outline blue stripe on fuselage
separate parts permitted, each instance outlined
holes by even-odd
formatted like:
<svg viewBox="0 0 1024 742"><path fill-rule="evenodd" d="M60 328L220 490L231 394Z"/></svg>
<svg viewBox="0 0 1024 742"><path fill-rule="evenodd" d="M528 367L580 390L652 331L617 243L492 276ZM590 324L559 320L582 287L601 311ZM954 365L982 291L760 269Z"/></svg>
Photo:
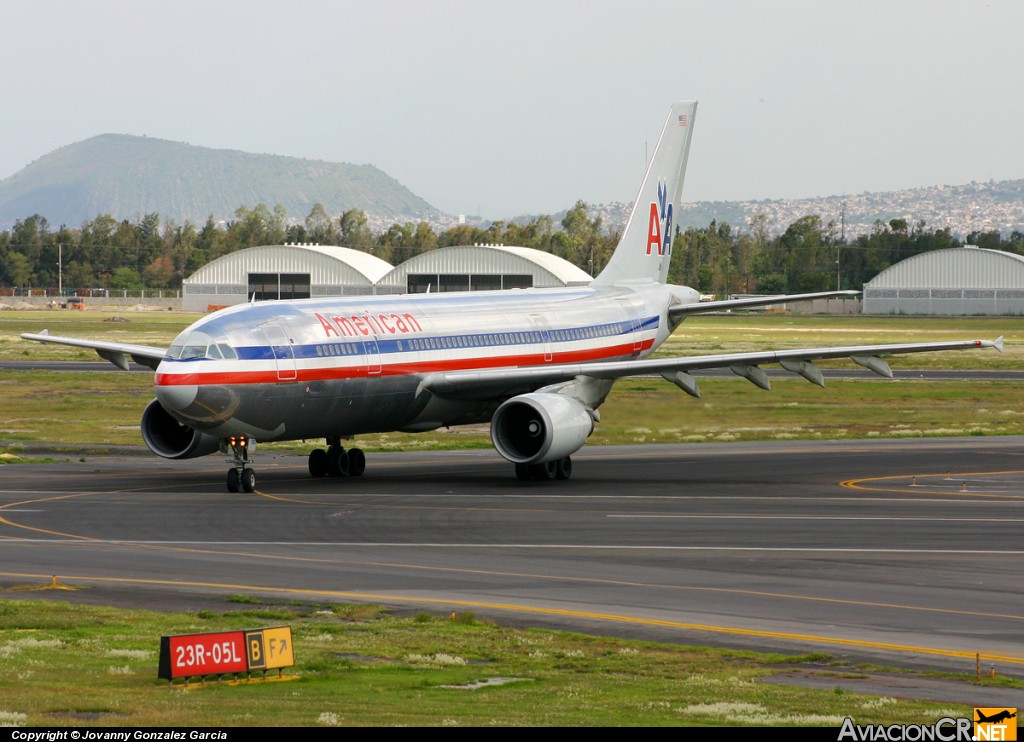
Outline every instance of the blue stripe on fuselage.
<svg viewBox="0 0 1024 742"><path fill-rule="evenodd" d="M656 330L661 321L657 315L639 319L636 328L633 321L622 321L581 326L574 326L542 331L534 329L479 333L464 333L444 335L405 335L400 338L381 337L372 335L343 341L326 340L321 342L291 346L278 346L256 345L235 347L239 360L271 360L290 357L300 359L360 355L365 352L364 345L376 342L378 352L383 354L468 348L488 348L549 343L553 345L592 339L631 336L636 332Z"/></svg>

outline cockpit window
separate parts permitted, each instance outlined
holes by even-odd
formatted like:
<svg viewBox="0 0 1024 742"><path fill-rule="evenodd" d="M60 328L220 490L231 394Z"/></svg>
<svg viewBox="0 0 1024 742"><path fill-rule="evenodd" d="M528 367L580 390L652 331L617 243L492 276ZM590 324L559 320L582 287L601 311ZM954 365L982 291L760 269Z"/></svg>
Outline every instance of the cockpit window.
<svg viewBox="0 0 1024 742"><path fill-rule="evenodd" d="M203 344L189 344L185 345L179 358L179 360L186 360L206 358L207 356L206 351L207 347L205 343Z"/></svg>
<svg viewBox="0 0 1024 742"><path fill-rule="evenodd" d="M189 333L180 335L168 349L164 357L174 360L189 360L208 359L217 360L224 359L235 360L239 357L224 336L214 341L204 333L197 330Z"/></svg>

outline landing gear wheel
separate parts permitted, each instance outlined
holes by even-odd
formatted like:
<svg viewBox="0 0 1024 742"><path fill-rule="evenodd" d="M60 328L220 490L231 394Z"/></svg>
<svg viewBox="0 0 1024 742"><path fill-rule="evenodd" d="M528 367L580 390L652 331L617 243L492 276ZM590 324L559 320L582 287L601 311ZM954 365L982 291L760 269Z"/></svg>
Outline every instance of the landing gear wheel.
<svg viewBox="0 0 1024 742"><path fill-rule="evenodd" d="M348 474L355 477L362 476L366 467L366 460L364 452L359 448L353 448L348 451L349 469Z"/></svg>
<svg viewBox="0 0 1024 742"><path fill-rule="evenodd" d="M328 453L323 449L316 449L309 453L308 462L308 467L310 475L318 478L327 476L328 472Z"/></svg>
<svg viewBox="0 0 1024 742"><path fill-rule="evenodd" d="M556 478L557 470L557 465L555 461L551 461L534 465L534 478L541 481L551 481Z"/></svg>
<svg viewBox="0 0 1024 742"><path fill-rule="evenodd" d="M572 465L570 459L568 457L559 460L535 464L516 463L515 468L517 478L521 481L551 481L556 479L565 480L571 476Z"/></svg>
<svg viewBox="0 0 1024 742"><path fill-rule="evenodd" d="M232 463L232 468L228 470L226 484L228 492L236 493L242 490L246 492L253 492L255 488L255 472L248 466L251 462L250 453L255 450L255 441L243 434L235 434L222 439L220 443L220 450L230 455L228 461Z"/></svg>
<svg viewBox="0 0 1024 742"><path fill-rule="evenodd" d="M349 455L341 446L331 446L327 451L327 471L330 476L337 477L348 476L350 467Z"/></svg>
<svg viewBox="0 0 1024 742"><path fill-rule="evenodd" d="M570 479L572 472L572 462L568 456L556 462L556 469L555 478L562 481Z"/></svg>

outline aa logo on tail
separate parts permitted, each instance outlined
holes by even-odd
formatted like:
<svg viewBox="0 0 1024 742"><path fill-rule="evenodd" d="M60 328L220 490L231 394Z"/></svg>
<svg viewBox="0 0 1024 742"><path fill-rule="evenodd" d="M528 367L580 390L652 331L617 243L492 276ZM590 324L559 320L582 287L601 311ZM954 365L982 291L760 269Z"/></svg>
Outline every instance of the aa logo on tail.
<svg viewBox="0 0 1024 742"><path fill-rule="evenodd" d="M662 178L658 184L658 201L650 204L648 235L646 254L651 256L653 247L659 256L671 253L672 243L672 237L671 233L673 205L667 202L667 186Z"/></svg>

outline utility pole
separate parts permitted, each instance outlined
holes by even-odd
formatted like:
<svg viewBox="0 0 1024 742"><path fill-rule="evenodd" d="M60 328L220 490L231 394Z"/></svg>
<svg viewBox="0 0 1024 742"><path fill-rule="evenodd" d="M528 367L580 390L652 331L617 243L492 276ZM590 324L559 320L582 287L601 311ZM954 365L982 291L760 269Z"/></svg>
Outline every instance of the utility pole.
<svg viewBox="0 0 1024 742"><path fill-rule="evenodd" d="M836 291L840 290L841 275L840 266L840 254L841 246L845 244L845 215L846 203L844 199L841 211L841 237L840 242L836 247Z"/></svg>
<svg viewBox="0 0 1024 742"><path fill-rule="evenodd" d="M58 242L58 296L61 297L63 296L62 287L62 244Z"/></svg>

